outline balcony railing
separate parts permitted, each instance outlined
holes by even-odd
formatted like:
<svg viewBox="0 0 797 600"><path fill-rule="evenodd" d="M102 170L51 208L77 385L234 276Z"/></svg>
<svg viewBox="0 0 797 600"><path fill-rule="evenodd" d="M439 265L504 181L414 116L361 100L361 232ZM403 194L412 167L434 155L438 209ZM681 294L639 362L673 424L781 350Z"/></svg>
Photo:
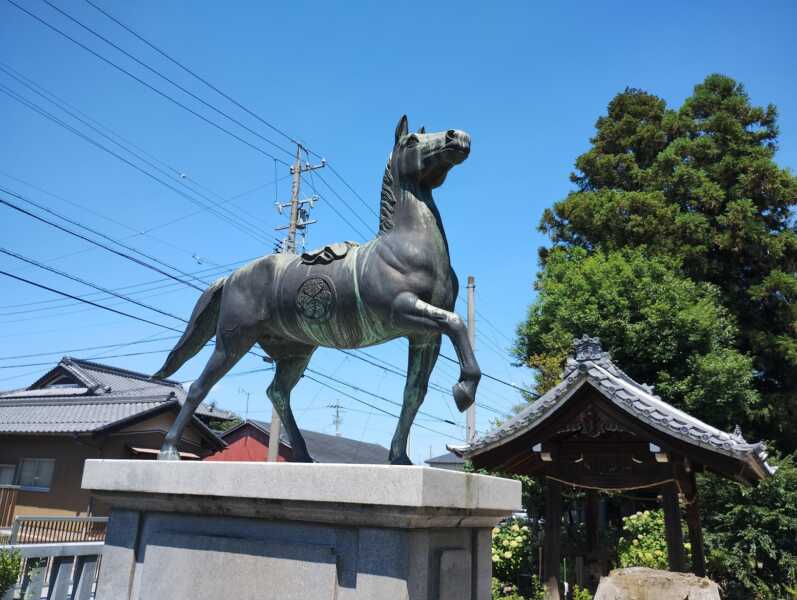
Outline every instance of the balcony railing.
<svg viewBox="0 0 797 600"><path fill-rule="evenodd" d="M20 577L3 596L3 600L39 600L44 597L50 600L90 600L94 598L101 561L103 542L84 542L80 543L20 545L3 547L17 554L21 562Z"/></svg>
<svg viewBox="0 0 797 600"><path fill-rule="evenodd" d="M9 543L13 545L28 544L47 544L97 542L104 542L108 517L44 517L17 516L13 521Z"/></svg>
<svg viewBox="0 0 797 600"><path fill-rule="evenodd" d="M7 528L11 526L17 501L19 486L7 485L0 485L0 529Z"/></svg>

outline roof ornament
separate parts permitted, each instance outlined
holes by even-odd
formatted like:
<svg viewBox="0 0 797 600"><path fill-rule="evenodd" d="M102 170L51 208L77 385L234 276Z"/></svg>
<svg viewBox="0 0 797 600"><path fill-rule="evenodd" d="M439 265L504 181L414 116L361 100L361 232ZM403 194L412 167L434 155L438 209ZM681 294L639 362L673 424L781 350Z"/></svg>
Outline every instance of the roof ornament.
<svg viewBox="0 0 797 600"><path fill-rule="evenodd" d="M578 362L589 360L599 360L603 358L607 358L608 353L605 353L602 348L600 338L596 337L590 337L585 334L580 338L576 338L573 343L573 351L574 357Z"/></svg>
<svg viewBox="0 0 797 600"><path fill-rule="evenodd" d="M741 427L737 424L736 424L732 433L731 436L736 441L744 443L745 441L744 436L743 438Z"/></svg>
<svg viewBox="0 0 797 600"><path fill-rule="evenodd" d="M603 351L600 338L596 337L591 337L585 334L580 338L574 338L572 344L572 349L566 360L563 376L577 370L584 372L589 368L585 363L589 361L600 364L602 366L607 367L611 362L609 353Z"/></svg>

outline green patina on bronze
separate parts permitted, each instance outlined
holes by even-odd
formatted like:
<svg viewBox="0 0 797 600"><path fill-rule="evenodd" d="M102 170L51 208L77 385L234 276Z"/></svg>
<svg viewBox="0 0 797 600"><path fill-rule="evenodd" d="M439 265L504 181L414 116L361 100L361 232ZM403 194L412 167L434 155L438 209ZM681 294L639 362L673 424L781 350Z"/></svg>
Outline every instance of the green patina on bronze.
<svg viewBox="0 0 797 600"><path fill-rule="evenodd" d="M405 336L409 341L408 367L401 415L389 449L392 464L409 464L406 447L410 427L426 393L429 377L439 354L441 334L450 337L460 362L460 376L452 391L458 408L463 411L474 402L480 374L462 318L453 311L459 284L450 264L448 242L431 191L443 183L449 170L466 159L470 150L470 136L456 129L437 133L409 133L406 116L401 118L395 133L394 146L382 180L378 236L361 245L350 242L337 243L303 255L278 254L261 257L211 285L198 300L186 331L154 378L169 377L216 335L215 349L200 377L192 384L181 412L165 439L159 458L178 460L175 443L198 405L217 381L256 343L276 362L276 374L267 392L284 424L297 460L312 461L290 408L290 394L317 347L361 348Z"/></svg>

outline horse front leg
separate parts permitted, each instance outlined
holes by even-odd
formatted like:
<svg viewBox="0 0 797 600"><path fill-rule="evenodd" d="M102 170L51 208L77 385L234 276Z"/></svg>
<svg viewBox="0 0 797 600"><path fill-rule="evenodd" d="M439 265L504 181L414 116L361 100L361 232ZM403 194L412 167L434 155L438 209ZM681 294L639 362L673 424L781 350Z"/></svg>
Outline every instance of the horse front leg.
<svg viewBox="0 0 797 600"><path fill-rule="evenodd" d="M390 463L396 465L408 465L412 464L407 454L407 444L411 426L427 392L429 379L439 354L441 338L439 334L433 336L413 337L409 338L409 347L407 376L404 391L403 403L397 427L391 443L389 457Z"/></svg>
<svg viewBox="0 0 797 600"><path fill-rule="evenodd" d="M460 375L459 380L453 387L453 394L458 410L462 413L475 402L476 390L481 376L481 372L467 334L467 329L464 321L457 313L440 308L423 301L414 294L406 292L399 295L393 302L394 314L399 320L417 330L431 329L447 335L452 342L460 364Z"/></svg>

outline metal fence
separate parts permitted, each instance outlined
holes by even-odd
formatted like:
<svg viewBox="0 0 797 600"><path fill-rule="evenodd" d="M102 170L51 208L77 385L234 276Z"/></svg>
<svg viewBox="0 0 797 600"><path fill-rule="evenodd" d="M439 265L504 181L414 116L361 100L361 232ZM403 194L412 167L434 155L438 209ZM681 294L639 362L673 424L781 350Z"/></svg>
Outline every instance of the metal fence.
<svg viewBox="0 0 797 600"><path fill-rule="evenodd" d="M20 544L47 544L93 542L104 542L108 517L40 517L18 516L13 521L9 543L13 545Z"/></svg>

